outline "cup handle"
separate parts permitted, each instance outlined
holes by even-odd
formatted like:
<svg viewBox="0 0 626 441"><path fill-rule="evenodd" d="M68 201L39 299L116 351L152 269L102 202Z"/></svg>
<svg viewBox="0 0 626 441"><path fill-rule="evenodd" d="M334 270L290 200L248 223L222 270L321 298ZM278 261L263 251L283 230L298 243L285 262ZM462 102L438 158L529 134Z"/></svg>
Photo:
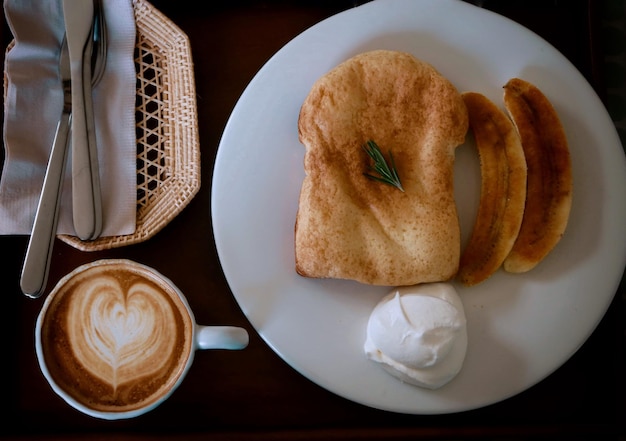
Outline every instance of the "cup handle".
<svg viewBox="0 0 626 441"><path fill-rule="evenodd" d="M208 326L196 325L196 345L197 349L220 349L237 350L245 348L249 342L249 336L247 332L244 328L231 326Z"/></svg>

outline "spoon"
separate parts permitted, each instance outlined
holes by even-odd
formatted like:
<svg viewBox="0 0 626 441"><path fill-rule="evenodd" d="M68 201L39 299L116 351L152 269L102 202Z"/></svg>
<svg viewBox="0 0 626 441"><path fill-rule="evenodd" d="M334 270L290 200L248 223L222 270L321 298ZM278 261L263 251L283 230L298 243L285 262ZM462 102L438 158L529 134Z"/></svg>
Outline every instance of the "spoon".
<svg viewBox="0 0 626 441"><path fill-rule="evenodd" d="M62 44L59 60L59 72L63 87L64 100L62 113L58 123L46 170L44 181L22 270L20 285L22 292L29 297L36 298L40 296L45 288L57 225L62 186L62 180L65 170L68 145L68 138L72 106L69 52L66 39L64 37Z"/></svg>
<svg viewBox="0 0 626 441"><path fill-rule="evenodd" d="M64 101L62 113L58 123L47 167L43 185L23 266L20 282L21 289L24 294L32 298L40 297L46 286L53 246L56 235L63 177L65 172L69 135L69 128L72 122L71 67L67 40L64 36L59 57L59 73L63 87ZM94 24L93 40L98 50L96 55L92 57L93 65L91 84L94 88L102 78L106 62L106 36L102 25Z"/></svg>

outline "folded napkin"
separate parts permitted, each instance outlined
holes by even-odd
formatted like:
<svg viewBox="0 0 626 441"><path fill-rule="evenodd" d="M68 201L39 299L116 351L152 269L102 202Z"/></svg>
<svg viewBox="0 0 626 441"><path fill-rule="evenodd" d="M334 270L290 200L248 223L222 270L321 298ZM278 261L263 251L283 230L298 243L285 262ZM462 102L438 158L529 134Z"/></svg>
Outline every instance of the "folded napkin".
<svg viewBox="0 0 626 441"><path fill-rule="evenodd" d="M0 234L29 234L31 230L58 121L62 111L63 96L58 67L60 49L64 34L64 22L61 0L4 0L4 11L16 44L6 55L5 66L6 77L4 133L5 161L0 180ZM98 145L103 211L103 236L132 234L135 230L136 214L136 149L135 116L136 76L134 64L135 30L134 13L131 0L104 0L103 4L108 32L108 55L105 74L93 91L94 113ZM73 234L71 184L71 152L68 157L57 231L61 234Z"/></svg>

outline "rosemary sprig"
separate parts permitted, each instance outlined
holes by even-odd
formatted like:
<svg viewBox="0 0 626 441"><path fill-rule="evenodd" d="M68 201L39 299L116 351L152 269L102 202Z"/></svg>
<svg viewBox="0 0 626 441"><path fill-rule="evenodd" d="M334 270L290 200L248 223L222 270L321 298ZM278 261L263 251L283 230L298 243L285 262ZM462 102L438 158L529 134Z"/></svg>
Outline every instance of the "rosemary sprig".
<svg viewBox="0 0 626 441"><path fill-rule="evenodd" d="M373 165L369 165L368 169L379 174L381 176L376 176L366 173L363 174L371 179L393 186L404 192L395 164L391 149L389 152L390 164L388 164L379 147L374 141L370 140L362 147L374 162Z"/></svg>

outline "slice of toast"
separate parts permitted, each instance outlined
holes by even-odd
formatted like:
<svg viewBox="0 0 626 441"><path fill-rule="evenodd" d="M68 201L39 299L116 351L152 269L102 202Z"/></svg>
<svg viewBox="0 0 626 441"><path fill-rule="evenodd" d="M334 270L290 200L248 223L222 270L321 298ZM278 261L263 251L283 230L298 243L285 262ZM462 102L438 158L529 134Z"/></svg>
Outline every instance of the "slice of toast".
<svg viewBox="0 0 626 441"><path fill-rule="evenodd" d="M351 279L367 284L396 286L448 280L457 272L460 253L460 232L453 192L453 169L455 148L463 142L469 126L466 107L457 89L430 65L404 52L377 50L357 55L341 64L316 81L301 108L298 124L299 138L306 149L304 164L306 175L302 185L295 227L295 266L298 273L305 277ZM372 161L363 147L370 140L375 141L390 164L392 154L404 191L370 178Z"/></svg>

